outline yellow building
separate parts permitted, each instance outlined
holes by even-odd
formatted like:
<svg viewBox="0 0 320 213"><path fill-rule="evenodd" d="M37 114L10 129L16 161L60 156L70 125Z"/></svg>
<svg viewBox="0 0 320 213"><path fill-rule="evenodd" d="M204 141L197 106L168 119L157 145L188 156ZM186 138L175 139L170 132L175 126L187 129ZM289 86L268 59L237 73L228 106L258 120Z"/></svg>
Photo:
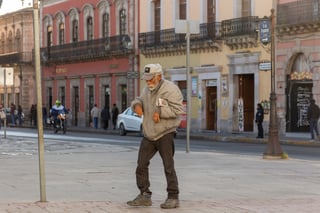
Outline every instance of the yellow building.
<svg viewBox="0 0 320 213"><path fill-rule="evenodd" d="M191 128L194 131L211 130L219 132L255 131L255 108L256 104L263 101L265 112L268 113L268 103L270 92L270 71L260 71L259 67L260 61L267 61L270 65L270 46L261 44L259 34L259 24L262 18L271 14L272 2L256 0L140 0L139 12L140 16L139 44L140 68L149 63L160 63L164 69L166 78L175 82L183 92L185 101L191 101ZM187 20L198 27L199 33L190 33L190 55L189 65L191 73L190 81L187 80L187 43L184 34L178 34L178 27L182 24L176 20ZM187 100L188 84L191 91L191 100ZM194 28L190 24L190 30L194 31ZM264 119L268 121L267 114ZM266 128L268 122L264 122ZM143 81L141 87L145 86Z"/></svg>

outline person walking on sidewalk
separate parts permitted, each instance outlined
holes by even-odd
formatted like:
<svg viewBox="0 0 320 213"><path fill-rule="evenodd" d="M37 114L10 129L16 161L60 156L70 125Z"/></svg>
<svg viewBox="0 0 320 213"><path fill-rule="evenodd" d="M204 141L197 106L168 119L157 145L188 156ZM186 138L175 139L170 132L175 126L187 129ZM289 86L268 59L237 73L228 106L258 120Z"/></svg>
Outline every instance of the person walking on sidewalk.
<svg viewBox="0 0 320 213"><path fill-rule="evenodd" d="M257 105L257 109L255 121L257 125L258 131L258 136L255 138L262 138L264 137L263 133L264 129L263 131L263 126L262 122L263 124L264 114L264 110L261 104L262 103L258 103Z"/></svg>
<svg viewBox="0 0 320 213"><path fill-rule="evenodd" d="M98 105L96 103L93 108L91 110L91 116L93 119L94 128L97 129L98 127L98 118L100 113L100 109L96 106Z"/></svg>
<svg viewBox="0 0 320 213"><path fill-rule="evenodd" d="M180 116L183 112L183 97L179 88L172 82L162 79L163 72L160 64L149 64L144 67L144 73L143 78L146 82L147 86L143 90L140 96L133 100L131 104L132 109L140 116L143 116L143 124L144 135L141 141L138 156L136 171L136 183L140 193L135 199L127 202L128 205L133 206L151 206L152 204L149 177L149 167L150 161L158 151L163 163L167 184L167 200L159 206L162 208L167 209L179 207L179 194L178 181L174 165L174 134L181 121Z"/></svg>
<svg viewBox="0 0 320 213"><path fill-rule="evenodd" d="M16 112L16 105L13 103L11 103L10 110L11 122L12 126L15 126L16 124L15 118Z"/></svg>
<svg viewBox="0 0 320 213"><path fill-rule="evenodd" d="M311 140L313 140L315 139L314 132L316 133L317 139L319 139L318 120L320 115L320 111L319 106L315 104L315 100L313 98L310 102L310 107L309 105L308 112L309 125L311 136Z"/></svg>
<svg viewBox="0 0 320 213"><path fill-rule="evenodd" d="M108 129L109 125L110 115L110 111L108 106L105 106L103 110L101 112L101 118L103 122L103 127L106 131Z"/></svg>
<svg viewBox="0 0 320 213"><path fill-rule="evenodd" d="M17 109L18 117L19 126L22 126L23 117L23 113L21 105L18 105L18 111Z"/></svg>
<svg viewBox="0 0 320 213"><path fill-rule="evenodd" d="M114 131L116 129L116 125L119 112L119 110L117 106L115 105L117 104L113 104L112 113L112 119L113 127Z"/></svg>

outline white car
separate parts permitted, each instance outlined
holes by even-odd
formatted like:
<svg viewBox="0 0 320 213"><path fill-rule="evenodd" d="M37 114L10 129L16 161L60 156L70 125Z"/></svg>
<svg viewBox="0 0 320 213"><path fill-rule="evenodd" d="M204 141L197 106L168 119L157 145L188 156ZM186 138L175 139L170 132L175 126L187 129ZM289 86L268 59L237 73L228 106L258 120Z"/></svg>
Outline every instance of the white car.
<svg viewBox="0 0 320 213"><path fill-rule="evenodd" d="M143 136L143 131L142 122L143 118L138 116L134 111L132 111L131 107L128 107L125 111L118 115L117 122L117 129L119 129L119 134L122 136L126 135L127 132L137 132L141 135L139 136Z"/></svg>

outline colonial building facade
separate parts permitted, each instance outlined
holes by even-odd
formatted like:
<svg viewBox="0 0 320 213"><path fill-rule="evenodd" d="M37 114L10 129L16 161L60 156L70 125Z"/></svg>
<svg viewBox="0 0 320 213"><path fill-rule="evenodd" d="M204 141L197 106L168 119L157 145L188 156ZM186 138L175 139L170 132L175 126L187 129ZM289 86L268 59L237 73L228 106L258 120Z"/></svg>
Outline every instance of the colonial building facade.
<svg viewBox="0 0 320 213"><path fill-rule="evenodd" d="M161 63L165 69L165 77L177 83L184 95L185 103L191 100L191 130L209 130L220 132L256 131L255 118L255 107L257 103L262 102L265 108L265 130L268 131L268 117L271 76L270 71L260 71L259 66L261 61L270 61L270 46L262 44L259 39L259 23L262 18L271 15L272 1L244 0L201 0L197 1L185 0L140 0L140 25L139 40L140 66L150 63ZM186 53L187 48L185 34L178 34L175 30L177 20L187 20L199 20L199 33L191 34L190 41L190 58L189 62L191 73L191 81L189 85L191 89L191 99L187 100L187 80Z"/></svg>
<svg viewBox="0 0 320 213"><path fill-rule="evenodd" d="M16 106L21 105L24 113L28 116L31 105L36 103L35 76L33 65L33 60L32 51L34 47L33 36L33 11L31 8L27 8L14 12L5 14L0 16L0 63L2 74L0 78L2 83L0 86L0 103L10 108L10 103L14 103ZM4 81L3 71L6 70L7 75L9 71L13 71L13 84L5 85L3 79Z"/></svg>
<svg viewBox="0 0 320 213"><path fill-rule="evenodd" d="M277 0L276 39L276 54L277 108L278 116L281 122L281 133L290 132L304 132L309 131L309 124L307 114L307 110L310 104L310 99L315 99L317 104L320 105L320 55L319 51L320 37L319 29L320 23L320 0Z"/></svg>
<svg viewBox="0 0 320 213"><path fill-rule="evenodd" d="M111 108L114 103L119 107L120 111L124 110L130 103L131 100L139 93L138 68L138 57L136 52L137 10L137 0L118 0L114 1L106 0L89 0L85 1L73 0L47 0L43 1L42 16L42 46L41 51L43 75L43 98L45 105L49 108L53 105L56 99L59 99L70 111L72 118L70 125L81 126L89 126L91 121L90 114L91 109L96 103L99 108L106 106Z"/></svg>

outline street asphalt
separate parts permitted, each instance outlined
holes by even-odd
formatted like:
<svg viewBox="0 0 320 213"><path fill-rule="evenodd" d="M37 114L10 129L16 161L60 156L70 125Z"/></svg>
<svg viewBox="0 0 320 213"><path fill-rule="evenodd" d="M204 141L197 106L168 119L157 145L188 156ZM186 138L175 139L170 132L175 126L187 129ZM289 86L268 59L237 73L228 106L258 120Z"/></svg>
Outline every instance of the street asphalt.
<svg viewBox="0 0 320 213"><path fill-rule="evenodd" d="M295 159L293 158L276 160L264 159L260 156L252 155L218 153L213 151L203 152L189 152L177 151L175 155L175 162L180 188L180 208L168 210L160 209L160 204L166 197L166 184L160 157L157 154L150 164L150 177L153 203L152 207L144 207L134 208L126 205L126 201L134 198L138 193L135 183L135 169L138 149L137 145L127 146L80 142L64 142L53 140L45 140L45 200L40 199L38 147L38 139L11 137L4 138L2 129L0 135L0 212L21 213L29 212L34 213L74 213L90 212L95 213L158 213L162 212L211 213L291 212L319 212L320 206L320 161ZM234 140L241 142L256 142L255 136L251 133L233 134L218 134L210 132L193 134L191 138L197 138L202 135L203 139L227 141ZM281 143L291 143L314 146L319 149L318 142L311 142L306 135L290 135L278 138ZM183 131L179 131L177 137L183 137ZM69 131L77 131L71 127ZM266 138L259 142L267 142Z"/></svg>

